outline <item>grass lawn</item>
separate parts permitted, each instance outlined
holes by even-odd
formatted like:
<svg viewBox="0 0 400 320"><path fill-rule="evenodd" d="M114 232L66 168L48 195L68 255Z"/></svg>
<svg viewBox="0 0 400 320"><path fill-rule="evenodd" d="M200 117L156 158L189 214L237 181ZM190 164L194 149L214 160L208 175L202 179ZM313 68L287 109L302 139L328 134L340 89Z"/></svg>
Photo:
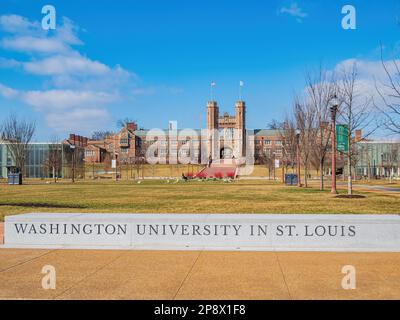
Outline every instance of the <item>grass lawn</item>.
<svg viewBox="0 0 400 320"><path fill-rule="evenodd" d="M107 212L158 213L354 213L368 213L379 214L400 212L400 194L385 194L381 192L362 192L367 198L359 199L336 199L327 191L322 192L314 188L307 188L287 187L275 182L246 180L229 183L220 181L200 182L195 181L174 183L165 181L143 181L139 184L133 181L90 181L73 183L67 182L51 184L28 181L24 186L9 186L4 184L0 185L0 220L4 220L5 215L33 212Z"/></svg>

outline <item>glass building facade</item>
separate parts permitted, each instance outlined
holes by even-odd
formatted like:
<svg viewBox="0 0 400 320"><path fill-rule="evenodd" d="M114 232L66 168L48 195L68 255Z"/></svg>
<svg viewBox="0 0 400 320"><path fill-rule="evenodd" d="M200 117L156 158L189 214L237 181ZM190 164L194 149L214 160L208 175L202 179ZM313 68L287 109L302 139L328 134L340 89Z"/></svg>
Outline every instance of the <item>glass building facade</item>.
<svg viewBox="0 0 400 320"><path fill-rule="evenodd" d="M71 178L73 171L76 178L84 178L84 148L76 148L72 149L69 144L59 143L30 143L27 147L25 167L23 174L27 178ZM0 178L7 178L8 174L16 167L12 157L12 154L7 143L0 143ZM59 160L55 160L55 156L59 158Z"/></svg>
<svg viewBox="0 0 400 320"><path fill-rule="evenodd" d="M400 177L400 141L393 142L391 141L363 141L357 143L357 151L355 156L356 160L356 174L360 176L368 177Z"/></svg>

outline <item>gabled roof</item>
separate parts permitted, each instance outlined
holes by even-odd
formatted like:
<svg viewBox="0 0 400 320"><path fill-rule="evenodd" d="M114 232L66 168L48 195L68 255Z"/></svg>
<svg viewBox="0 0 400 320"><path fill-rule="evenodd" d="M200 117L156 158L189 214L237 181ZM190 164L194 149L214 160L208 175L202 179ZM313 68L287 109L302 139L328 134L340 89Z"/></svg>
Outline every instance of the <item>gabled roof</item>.
<svg viewBox="0 0 400 320"><path fill-rule="evenodd" d="M254 132L255 136L280 136L281 134L279 130L261 129L255 129Z"/></svg>
<svg viewBox="0 0 400 320"><path fill-rule="evenodd" d="M280 136L280 132L279 130L259 129L253 129L255 136ZM134 134L139 137L145 137L148 133L151 130L137 130L133 132L135 133ZM201 130L203 129L190 129L197 133L199 135L201 134ZM167 135L168 135L169 130L164 129L160 129ZM180 129L182 130L178 130L178 134L182 131L186 129Z"/></svg>

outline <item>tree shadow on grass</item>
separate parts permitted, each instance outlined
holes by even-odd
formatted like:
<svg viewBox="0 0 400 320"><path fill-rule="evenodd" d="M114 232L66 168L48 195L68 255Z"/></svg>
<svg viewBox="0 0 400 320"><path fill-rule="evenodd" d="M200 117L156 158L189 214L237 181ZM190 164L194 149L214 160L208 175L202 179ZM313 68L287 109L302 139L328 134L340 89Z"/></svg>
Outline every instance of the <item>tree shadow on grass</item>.
<svg viewBox="0 0 400 320"><path fill-rule="evenodd" d="M14 202L2 203L0 201L0 207L3 206L27 207L42 208L62 208L79 209L83 209L88 207L84 205L72 204L63 204L43 203L24 202L12 203Z"/></svg>

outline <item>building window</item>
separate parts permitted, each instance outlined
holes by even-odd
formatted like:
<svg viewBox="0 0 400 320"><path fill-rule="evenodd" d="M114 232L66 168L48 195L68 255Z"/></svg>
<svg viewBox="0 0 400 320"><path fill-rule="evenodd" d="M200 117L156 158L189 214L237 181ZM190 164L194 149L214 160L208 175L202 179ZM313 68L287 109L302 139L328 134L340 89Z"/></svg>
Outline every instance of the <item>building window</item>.
<svg viewBox="0 0 400 320"><path fill-rule="evenodd" d="M264 145L271 145L271 140L264 140Z"/></svg>
<svg viewBox="0 0 400 320"><path fill-rule="evenodd" d="M233 139L233 128L227 128L225 134L225 138L228 139Z"/></svg>
<svg viewBox="0 0 400 320"><path fill-rule="evenodd" d="M125 153L124 154L128 153L129 149L127 148L121 148L121 153Z"/></svg>
<svg viewBox="0 0 400 320"><path fill-rule="evenodd" d="M188 144L189 140L182 140L181 144L184 145Z"/></svg>
<svg viewBox="0 0 400 320"><path fill-rule="evenodd" d="M189 156L190 155L190 151L188 150L180 150L179 153L180 156Z"/></svg>
<svg viewBox="0 0 400 320"><path fill-rule="evenodd" d="M276 139L275 144L280 146L281 144L282 146L282 141L281 140L277 140Z"/></svg>
<svg viewBox="0 0 400 320"><path fill-rule="evenodd" d="M86 150L85 153L85 157L90 157L95 156L95 152L92 150Z"/></svg>

